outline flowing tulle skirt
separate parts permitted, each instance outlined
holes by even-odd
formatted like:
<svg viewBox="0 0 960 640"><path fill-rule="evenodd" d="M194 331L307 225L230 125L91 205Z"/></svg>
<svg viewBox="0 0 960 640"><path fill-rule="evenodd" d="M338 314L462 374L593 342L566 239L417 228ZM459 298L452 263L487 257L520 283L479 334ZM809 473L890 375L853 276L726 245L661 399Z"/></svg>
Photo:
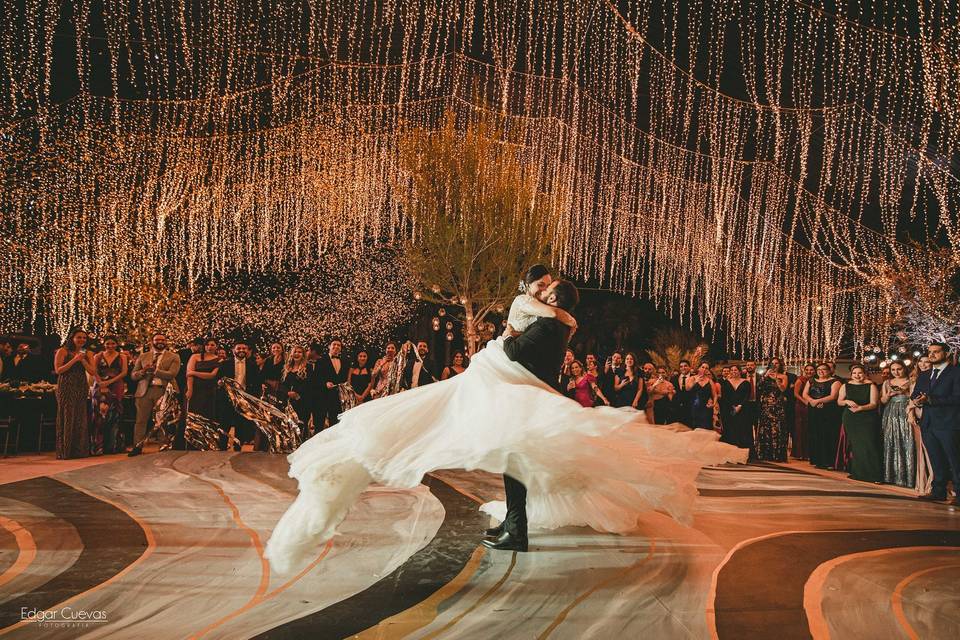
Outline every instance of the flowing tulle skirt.
<svg viewBox="0 0 960 640"><path fill-rule="evenodd" d="M417 487L425 473L442 469L480 470L510 474L527 486L527 508L530 528L553 528L578 524L606 532L626 532L635 529L640 513L657 510L689 523L696 493L695 478L703 465L746 461L748 451L720 443L714 431L687 429L679 425L648 425L643 412L603 407L586 408L553 390L504 354L501 341L494 341L474 357L468 370L454 378L363 404L341 415L340 423L314 436L288 457L291 477L298 479L300 494L278 523L268 543L266 554L276 571L287 572L305 561L331 536L364 489L373 482L396 487ZM482 510L502 518L503 503L487 503Z"/></svg>

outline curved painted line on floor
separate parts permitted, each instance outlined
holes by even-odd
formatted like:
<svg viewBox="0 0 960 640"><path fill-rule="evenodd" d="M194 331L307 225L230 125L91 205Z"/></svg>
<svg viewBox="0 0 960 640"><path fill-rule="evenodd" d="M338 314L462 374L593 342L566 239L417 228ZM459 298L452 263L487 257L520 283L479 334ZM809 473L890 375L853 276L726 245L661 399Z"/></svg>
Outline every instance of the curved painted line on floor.
<svg viewBox="0 0 960 640"><path fill-rule="evenodd" d="M475 504L445 482L427 475L423 482L444 507L445 515L437 533L431 541L388 575L366 589L328 607L259 634L256 638L268 640L287 639L298 640L305 637L347 638L376 627L384 621L428 600L467 571L466 579L476 567L470 568L471 559L479 565L479 558L476 554L480 531L487 517L478 510ZM446 595L445 600L458 591L459 587L452 594Z"/></svg>
<svg viewBox="0 0 960 640"><path fill-rule="evenodd" d="M777 637L781 640L812 637L803 605L804 587L809 577L820 564L838 556L886 548L927 546L944 547L960 546L960 531L909 530L841 530L780 532L743 541L734 547L715 570L708 599L707 620L711 637L744 639ZM778 576L778 589L771 589L766 582L771 574Z"/></svg>
<svg viewBox="0 0 960 640"><path fill-rule="evenodd" d="M18 553L16 560L9 568L0 575L0 587L10 582L25 571L32 563L36 556L37 549L35 541L31 533L18 522L0 515L0 526L12 535L17 545Z"/></svg>
<svg viewBox="0 0 960 640"><path fill-rule="evenodd" d="M618 572L612 576L594 585L589 589L585 591L576 598L559 613L554 620L537 638L537 640L544 640L562 624L573 609L586 600L600 589L606 586L622 579L652 559L656 548L656 541L651 538L647 555L643 558L625 569Z"/></svg>
<svg viewBox="0 0 960 640"><path fill-rule="evenodd" d="M904 631L911 640L919 640L919 635L907 619L903 606L903 591L909 584L918 578L926 574L949 569L955 569L960 568L960 564L949 564L929 568L917 571L903 578L895 587L891 596L891 605L893 609L894 615Z"/></svg>
<svg viewBox="0 0 960 640"><path fill-rule="evenodd" d="M911 496L892 493L877 493L861 491L848 491L801 489L786 490L768 489L722 489L698 488L699 495L706 497L822 497L860 498L894 500L903 500L916 503L916 498Z"/></svg>
<svg viewBox="0 0 960 640"><path fill-rule="evenodd" d="M110 550L110 559L92 558L101 541L87 530L89 511L84 511L84 518L72 519L55 510L33 502L37 506L43 508L73 525L77 530L84 545L80 558L69 569L43 585L44 592L51 589L51 583L66 582L82 575L94 581L91 586L65 599L47 603L23 603L28 607L42 609L62 608L121 579L150 556L156 548L156 543L152 530L147 523L122 504L66 481L61 478L39 477L0 486L0 493L13 492L20 501L28 502L22 494L24 488L36 486L45 500L52 500L58 492L66 488L93 500L92 505L108 505L137 525L139 533L143 535L143 549L138 556L104 579L100 580L97 571L116 561L117 551L115 535L122 533L111 527ZM28 619L0 629L0 636L32 623ZM12 611L20 609L15 602L6 602L5 607ZM19 600L23 601L35 591L21 595ZM95 540L98 544L94 546L88 545L88 539Z"/></svg>
<svg viewBox="0 0 960 640"><path fill-rule="evenodd" d="M262 602L269 589L270 577L270 569L269 564L264 555L264 545L256 530L247 525L243 519L237 506L218 483L197 474L177 468L176 462L185 456L179 456L171 461L170 469L176 472L193 478L213 488L230 510L232 519L236 525L248 535L260 561L261 576L256 592L244 605L221 618L209 624L197 633L190 636L191 640L197 640L209 632L253 607Z"/></svg>
<svg viewBox="0 0 960 640"><path fill-rule="evenodd" d="M423 640L433 640L449 630L474 611L484 602L497 593L509 578L516 565L517 557L517 552L513 552L508 566L504 573L499 580L469 607L457 615L449 622L439 629L423 637ZM482 557L485 547L480 546L477 550ZM467 576L468 579L473 576Z"/></svg>
<svg viewBox="0 0 960 640"><path fill-rule="evenodd" d="M818 566L810 576L804 587L804 609L806 613L811 634L815 640L826 640L830 638L829 626L822 608L823 600L823 588L830 572L841 565L855 560L886 556L908 552L950 549L952 547L932 546L910 547L887 548L855 553L836 557Z"/></svg>

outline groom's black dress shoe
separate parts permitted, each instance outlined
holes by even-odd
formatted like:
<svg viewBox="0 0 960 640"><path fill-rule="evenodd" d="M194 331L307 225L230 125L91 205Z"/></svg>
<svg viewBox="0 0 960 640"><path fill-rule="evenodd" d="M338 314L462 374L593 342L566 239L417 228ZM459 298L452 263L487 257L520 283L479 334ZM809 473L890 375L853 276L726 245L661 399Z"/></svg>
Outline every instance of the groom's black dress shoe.
<svg viewBox="0 0 960 640"><path fill-rule="evenodd" d="M528 551L528 538L517 536L505 531L499 537L493 540L489 539L482 540L481 544L486 547L494 550L517 551L524 552Z"/></svg>
<svg viewBox="0 0 960 640"><path fill-rule="evenodd" d="M505 531L502 524L492 528L488 528L484 530L484 535L487 537L497 538Z"/></svg>

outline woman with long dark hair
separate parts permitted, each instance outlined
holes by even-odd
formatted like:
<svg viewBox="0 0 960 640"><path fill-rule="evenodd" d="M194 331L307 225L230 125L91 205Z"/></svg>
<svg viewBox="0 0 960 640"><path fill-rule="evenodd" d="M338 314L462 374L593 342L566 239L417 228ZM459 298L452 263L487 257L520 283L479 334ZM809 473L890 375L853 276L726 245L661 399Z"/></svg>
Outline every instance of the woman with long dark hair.
<svg viewBox="0 0 960 640"><path fill-rule="evenodd" d="M349 369L347 381L350 386L353 390L357 404L361 404L369 398L372 386L372 376L368 364L369 356L366 351L362 350L357 353L356 360L353 367Z"/></svg>
<svg viewBox="0 0 960 640"><path fill-rule="evenodd" d="M785 399L784 395L788 382L783 363L778 357L770 360L767 371L758 386L757 395L759 407L759 414L756 430L756 453L759 460L766 461L787 462L787 445L789 433L785 418Z"/></svg>
<svg viewBox="0 0 960 640"><path fill-rule="evenodd" d="M219 344L214 338L208 338L204 343L204 351L191 355L187 365L187 388L185 392L187 411L191 412L212 420L216 419L217 378L218 370L221 364L218 354Z"/></svg>
<svg viewBox="0 0 960 640"><path fill-rule="evenodd" d="M636 357L633 353L626 353L624 360L624 371L623 376L616 376L614 380L614 387L615 397L611 399L614 407L628 407L633 406L638 394L639 385L641 381L639 369Z"/></svg>
<svg viewBox="0 0 960 640"><path fill-rule="evenodd" d="M451 363L451 365L445 368L442 373L442 380L446 380L462 373L466 370L466 357L464 353L458 350L453 356Z"/></svg>
<svg viewBox="0 0 960 640"><path fill-rule="evenodd" d="M65 459L87 457L90 453L90 435L88 406L89 388L86 375L96 376L96 368L92 356L87 352L88 333L82 329L73 328L64 343L57 351L54 360L54 370L57 375L56 395L57 403L56 432L56 453L58 459Z"/></svg>

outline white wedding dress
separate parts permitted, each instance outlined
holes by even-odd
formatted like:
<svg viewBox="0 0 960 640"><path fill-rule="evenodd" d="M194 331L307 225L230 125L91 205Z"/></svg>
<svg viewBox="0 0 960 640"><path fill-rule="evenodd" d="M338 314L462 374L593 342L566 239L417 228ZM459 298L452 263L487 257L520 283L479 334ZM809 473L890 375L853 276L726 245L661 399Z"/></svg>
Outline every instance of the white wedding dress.
<svg viewBox="0 0 960 640"><path fill-rule="evenodd" d="M314 436L289 456L290 476L298 480L300 493L276 526L266 548L266 556L276 571L286 574L316 555L319 546L329 540L361 493L373 482L394 487L416 487L427 472L443 469L481 470L512 475L527 487L527 508L530 529L577 525L603 532L627 532L635 529L639 514L655 510L666 513L683 522L689 522L696 492L695 479L702 466L730 462L746 462L747 450L720 443L716 432L647 424L644 412L603 407L586 408L544 384L529 371L506 356L501 338L488 344L473 359L465 372L450 379L369 402L343 413L338 424ZM535 320L526 296L519 296L511 308L509 323L521 332ZM481 509L502 520L505 509L503 502L485 504Z"/></svg>

